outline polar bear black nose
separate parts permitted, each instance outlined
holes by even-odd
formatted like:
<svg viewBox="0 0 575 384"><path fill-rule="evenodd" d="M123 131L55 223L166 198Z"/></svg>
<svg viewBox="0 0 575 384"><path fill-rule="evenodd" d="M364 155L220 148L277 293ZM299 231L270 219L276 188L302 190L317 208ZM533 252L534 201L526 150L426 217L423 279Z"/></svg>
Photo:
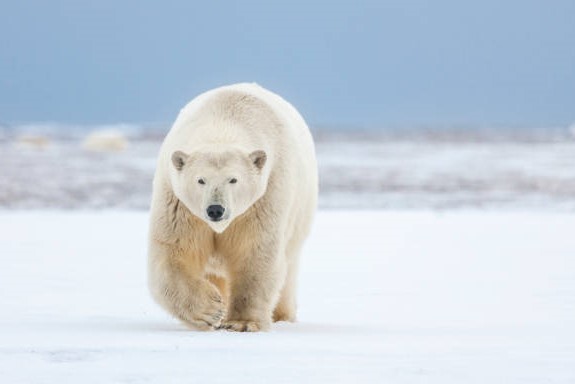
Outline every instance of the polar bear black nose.
<svg viewBox="0 0 575 384"><path fill-rule="evenodd" d="M223 206L219 205L209 205L207 209L207 214L209 218L213 221L218 221L223 216L225 209Z"/></svg>

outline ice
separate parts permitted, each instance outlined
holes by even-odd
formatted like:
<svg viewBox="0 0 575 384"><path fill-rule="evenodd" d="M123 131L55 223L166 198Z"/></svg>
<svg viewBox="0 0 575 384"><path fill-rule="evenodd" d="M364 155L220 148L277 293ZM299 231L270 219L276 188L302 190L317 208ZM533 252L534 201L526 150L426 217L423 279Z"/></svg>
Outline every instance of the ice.
<svg viewBox="0 0 575 384"><path fill-rule="evenodd" d="M146 257L147 213L128 211L0 211L0 376L5 383L309 383L571 383L575 381L575 241L575 218L572 214L545 212L485 212L465 210L443 213L427 211L320 211L302 257L299 292L299 322L275 324L268 333L195 332L184 327L152 303L146 288Z"/></svg>
<svg viewBox="0 0 575 384"><path fill-rule="evenodd" d="M375 133L365 136L354 133L315 134L320 176L320 207L325 208L436 210L473 209L500 210L549 210L567 212L575 212L575 142L566 130L560 137L550 132L540 135L519 132L507 137L497 133L481 136L473 132L455 134L406 136ZM17 135L0 138L0 208L17 209L98 209L103 208L148 209L151 196L151 184L160 145L165 129L147 130L120 126L117 130L125 135L130 146L120 152L93 153L82 149L83 137L77 137L82 131L78 129L66 137L45 133L41 145L23 147Z"/></svg>

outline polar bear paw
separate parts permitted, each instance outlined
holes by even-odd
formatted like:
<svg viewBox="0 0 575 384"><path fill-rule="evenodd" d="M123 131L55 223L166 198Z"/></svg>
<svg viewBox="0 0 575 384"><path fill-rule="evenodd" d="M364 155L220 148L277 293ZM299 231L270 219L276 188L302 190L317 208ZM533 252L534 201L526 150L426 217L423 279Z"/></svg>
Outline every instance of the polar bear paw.
<svg viewBox="0 0 575 384"><path fill-rule="evenodd" d="M253 332L264 331L269 329L269 325L265 322L256 321L248 320L227 320L229 321L224 321L220 327L220 329L224 329L229 331L242 332Z"/></svg>
<svg viewBox="0 0 575 384"><path fill-rule="evenodd" d="M226 309L225 304L220 294L215 289L207 289L200 294L196 293L196 299L192 306L193 310L187 317L187 321L193 326L201 330L212 330L217 329L221 326L222 322L226 315Z"/></svg>

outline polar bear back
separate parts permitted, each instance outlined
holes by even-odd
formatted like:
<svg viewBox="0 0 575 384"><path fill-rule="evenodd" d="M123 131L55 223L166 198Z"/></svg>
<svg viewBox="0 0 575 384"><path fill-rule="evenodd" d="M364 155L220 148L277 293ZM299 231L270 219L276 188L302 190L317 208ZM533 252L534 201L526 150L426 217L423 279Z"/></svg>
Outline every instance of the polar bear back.
<svg viewBox="0 0 575 384"><path fill-rule="evenodd" d="M279 96L255 84L241 83L211 90L196 97L181 110L165 140L161 150L158 169L169 169L171 152L179 150L189 153L209 146L226 148L233 146L246 151L264 150L269 158L267 170L282 174L275 178L285 190L286 196L299 194L301 198L308 196L313 200L317 194L317 168L313 141L308 127L302 117L292 105ZM315 206L315 199L309 206Z"/></svg>
<svg viewBox="0 0 575 384"><path fill-rule="evenodd" d="M255 84L245 83L217 88L202 94L190 101L180 112L166 140L166 145L177 143L189 150L194 150L199 145L203 146L208 143L221 144L233 143L238 146L245 146L247 150L253 150L257 147L266 147L278 143L282 146L269 151L272 156L283 151L285 146L291 142L298 148L302 148L299 155L306 155L309 162L315 162L315 158L312 139L305 121L292 105L279 96Z"/></svg>
<svg viewBox="0 0 575 384"><path fill-rule="evenodd" d="M157 170L154 179L154 200L162 196L161 190L172 184L170 178L174 171L171 159L172 154L176 151L191 153L198 150L235 147L247 153L257 150L264 150L268 156L264 171L269 180L268 192L275 194L273 204L284 207L290 213L282 217L278 224L285 228L287 239L307 236L317 203L318 185L317 164L312 136L303 118L292 105L279 96L255 84L242 83L213 89L196 97L182 109L165 139L159 154Z"/></svg>

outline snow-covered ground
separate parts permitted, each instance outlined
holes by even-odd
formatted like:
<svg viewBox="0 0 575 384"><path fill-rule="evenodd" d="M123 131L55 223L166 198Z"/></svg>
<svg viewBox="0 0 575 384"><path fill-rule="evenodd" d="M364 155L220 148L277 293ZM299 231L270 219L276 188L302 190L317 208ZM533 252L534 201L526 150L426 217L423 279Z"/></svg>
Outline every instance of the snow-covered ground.
<svg viewBox="0 0 575 384"><path fill-rule="evenodd" d="M474 131L448 132L433 135L420 132L413 137L399 134L368 133L364 135L352 132L315 134L320 176L320 207L325 208L372 209L435 209L544 210L575 212L575 140L570 136L545 131L540 133L517 131L506 136L497 132L482 135ZM83 136L58 137L55 133L36 136L0 135L0 209L99 209L104 208L127 209L148 209L151 195L151 183L159 147L165 131L156 130L153 135L129 135L129 130L123 127L128 143L120 142L110 149L127 148L122 151L96 152L87 150Z"/></svg>
<svg viewBox="0 0 575 384"><path fill-rule="evenodd" d="M146 212L95 212L3 211L0 217L0 381L6 383L462 383L575 383L575 216L567 213L508 213L465 211L447 213L417 212L320 211L303 255L301 271L299 322L294 324L275 324L269 333L241 334L221 331L205 333L190 331L166 315L150 300L146 288Z"/></svg>

